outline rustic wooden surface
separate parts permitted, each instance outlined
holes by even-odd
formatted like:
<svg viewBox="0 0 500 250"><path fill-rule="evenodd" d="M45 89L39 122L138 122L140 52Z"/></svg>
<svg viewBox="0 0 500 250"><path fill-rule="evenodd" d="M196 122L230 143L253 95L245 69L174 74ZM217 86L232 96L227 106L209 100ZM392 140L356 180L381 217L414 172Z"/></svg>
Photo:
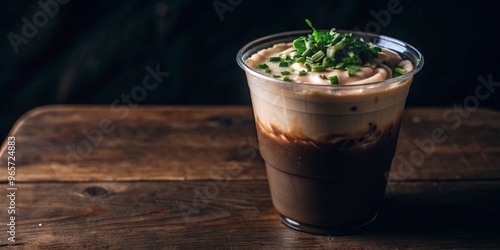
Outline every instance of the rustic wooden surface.
<svg viewBox="0 0 500 250"><path fill-rule="evenodd" d="M457 120L442 118L447 109L408 109L405 113L397 151L386 195L386 200L375 223L358 235L335 237L309 235L289 229L280 222L272 205L262 159L257 152L251 107L150 107L130 108L128 114L111 110L109 106L48 106L33 110L19 119L9 135L16 137L16 175L17 187L16 208L17 216L15 248L61 249L76 248L102 249L135 248L180 248L221 249L262 248L266 249L315 248L321 249L342 248L500 248L500 236L500 114L487 109L464 113L460 125ZM88 153L81 154L81 159L68 158L67 147L76 149L81 141L90 140L81 132L100 128L99 121L110 121L115 130L104 134ZM422 150L414 141L432 139L432 132L441 127L447 136L444 141ZM3 197L0 203L0 231L6 231L8 203ZM12 246L3 232L0 236L0 247ZM6 166L1 172L0 186L6 187ZM4 141L0 156L1 165L7 162ZM210 197L200 196L204 191L209 191ZM410 158L420 154L425 158ZM449 117L460 114L450 112Z"/></svg>

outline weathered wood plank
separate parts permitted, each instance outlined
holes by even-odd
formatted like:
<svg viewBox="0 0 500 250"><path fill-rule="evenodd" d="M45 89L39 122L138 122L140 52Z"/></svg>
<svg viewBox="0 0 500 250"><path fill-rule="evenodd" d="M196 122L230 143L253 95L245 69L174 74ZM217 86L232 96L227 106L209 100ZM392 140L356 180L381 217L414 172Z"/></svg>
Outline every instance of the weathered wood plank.
<svg viewBox="0 0 500 250"><path fill-rule="evenodd" d="M500 247L500 215L500 182L477 181L473 182L435 182L393 183L393 190L388 192L379 217L373 225L358 235L335 237L318 236L301 233L285 227L279 220L272 205L266 181L242 181L232 180L218 189L211 189L209 194L203 194L206 187L216 185L215 181L111 182L69 183L28 183L18 184L16 242L26 248L53 249L83 248L104 249L137 248L142 249L175 248L212 249L245 248L283 249L296 248L305 249L358 248L382 249L391 248L471 248L479 249ZM191 214L183 206L195 208ZM5 206L3 199L1 206Z"/></svg>
<svg viewBox="0 0 500 250"><path fill-rule="evenodd" d="M390 178L394 180L440 180L481 179L500 179L500 113L489 110L484 110L452 112L448 109L429 108L423 109L407 109L404 115L396 154L394 159Z"/></svg>
<svg viewBox="0 0 500 250"><path fill-rule="evenodd" d="M17 149L18 180L23 181L78 181L101 180L173 180L210 179L213 174L227 169L235 164L244 169L241 174L234 177L240 179L265 179L265 169L257 147L255 128L251 109L244 107L152 107L137 109L130 109L130 114L121 120L122 113L115 113L108 107L79 107L49 106L33 111L22 118L11 134L16 136ZM100 125L102 121L110 123L102 130ZM6 155L2 154L2 162Z"/></svg>
<svg viewBox="0 0 500 250"><path fill-rule="evenodd" d="M153 106L114 110L107 106L45 106L30 112L21 118L11 132L17 139L18 181L104 181L117 180L121 181L136 180L204 180L214 178L213 173L224 171L235 164L243 170L235 179L244 180L266 180L263 161L258 153L251 107L165 107ZM390 177L394 180L447 180L500 178L500 113L484 109L462 114L448 113L447 109L427 109L409 109L405 112L397 151ZM433 140L433 132L437 129L442 129L446 139L440 143ZM415 141L432 141L435 147L420 147ZM6 162L6 154L2 151L0 158L1 162Z"/></svg>

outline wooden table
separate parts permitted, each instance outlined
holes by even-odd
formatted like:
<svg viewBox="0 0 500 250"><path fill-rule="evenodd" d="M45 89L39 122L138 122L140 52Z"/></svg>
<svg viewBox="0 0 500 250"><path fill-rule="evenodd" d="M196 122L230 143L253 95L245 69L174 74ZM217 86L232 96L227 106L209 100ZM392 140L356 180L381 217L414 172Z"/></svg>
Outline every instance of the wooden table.
<svg viewBox="0 0 500 250"><path fill-rule="evenodd" d="M100 249L139 248L175 248L226 249L253 248L276 249L303 248L475 248L500 248L500 113L487 110L465 111L455 113L445 109L409 109L405 112L398 148L386 194L386 198L377 221L359 235L332 237L310 235L289 229L280 222L271 201L263 161L258 153L253 116L250 107L171 107L146 106L112 109L108 106L46 106L30 111L19 119L8 136L15 136L15 186L7 184L7 138L3 143L0 160L2 196L0 207L0 246L19 245L25 248L57 249L80 248ZM15 187L15 243L8 240L8 196L8 187ZM418 147L414 140L429 142L434 139L434 147Z"/></svg>

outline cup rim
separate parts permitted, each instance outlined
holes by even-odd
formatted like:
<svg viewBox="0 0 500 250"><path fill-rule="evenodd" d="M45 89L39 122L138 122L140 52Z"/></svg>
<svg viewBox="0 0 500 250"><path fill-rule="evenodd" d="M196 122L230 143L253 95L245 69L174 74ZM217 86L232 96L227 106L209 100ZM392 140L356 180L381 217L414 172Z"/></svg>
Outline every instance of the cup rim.
<svg viewBox="0 0 500 250"><path fill-rule="evenodd" d="M405 47L410 53L415 55L416 59L421 59L417 65L413 60L414 67L413 70L402 75L381 81L361 84L345 85L324 85L305 83L300 83L285 81L281 79L274 78L267 76L248 66L243 60L243 56L247 54L247 51L257 44L261 47L259 50L271 47L275 42L273 44L273 38L283 40L288 37L290 42L302 35L307 35L311 33L311 30L294 30L292 31L280 32L258 38L251 41L246 44L237 52L236 59L238 65L246 72L260 78L264 78L269 81L279 85L298 86L305 88L315 88L329 90L339 90L343 89L348 90L357 89L365 87L375 87L399 82L403 82L407 79L413 76L421 70L424 64L424 57L421 52L411 45L401 40L391 37L368 32L345 30L336 30L341 33L351 33L359 37L368 38L375 38ZM377 44L377 46L387 49L387 46ZM401 52L396 51L390 50L401 55ZM268 42L262 44L258 44L265 41L268 40Z"/></svg>

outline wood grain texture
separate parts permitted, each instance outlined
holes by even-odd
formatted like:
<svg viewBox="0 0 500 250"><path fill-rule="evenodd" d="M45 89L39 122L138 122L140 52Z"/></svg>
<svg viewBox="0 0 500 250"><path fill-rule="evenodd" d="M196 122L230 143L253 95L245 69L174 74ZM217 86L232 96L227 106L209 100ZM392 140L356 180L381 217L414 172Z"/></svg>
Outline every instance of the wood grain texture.
<svg viewBox="0 0 500 250"><path fill-rule="evenodd" d="M291 230L280 222L271 201L263 161L259 156L251 107L147 107L113 110L107 106L46 106L34 110L21 117L9 135L16 137L16 247L22 249L163 249L305 249L470 248L479 249L500 247L500 215L500 114L489 110L479 110L467 113L451 113L445 109L410 109L405 112L397 151L386 192L386 198L376 222L358 235L338 237L315 236ZM78 153L79 158L66 158L87 140L89 152ZM432 134L440 128L447 138L436 141ZM0 162L6 162L5 141L1 150ZM0 247L9 246L6 236L0 239ZM5 171L1 171L0 183L5 187ZM6 199L1 199L0 207L8 207ZM2 217L0 224L5 226L7 217ZM427 143L425 147L418 145L423 141Z"/></svg>
<svg viewBox="0 0 500 250"><path fill-rule="evenodd" d="M25 114L16 124L10 134L16 136L19 171L18 178L20 182L47 181L121 181L144 180L204 180L218 178L218 174L236 166L242 169L241 173L232 178L240 180L266 180L263 161L259 154L252 112L250 106L222 107L146 107L114 109L108 106L45 106ZM390 177L394 181L428 180L500 179L500 113L487 110L478 110L471 112L454 113L444 109L407 109L404 116L396 155ZM433 140L433 132L440 128L444 135L440 137L440 143ZM0 159L3 163L6 159L3 145ZM432 143L420 147L415 141Z"/></svg>
<svg viewBox="0 0 500 250"><path fill-rule="evenodd" d="M343 249L360 248L368 249L407 248L471 248L479 249L500 247L500 218L498 214L500 207L500 183L487 181L464 183L451 182L395 183L394 191L387 193L386 200L375 223L357 235L337 237L315 236L291 230L280 222L272 205L267 181L231 181L208 197L206 202L200 202L198 191L203 193L206 187L212 185L214 181L111 182L73 183L27 183L18 185L19 192L18 243L26 248L51 249L70 249L76 246L93 249L120 249L125 247L135 249L176 249L180 248L201 249L326 249L339 248ZM198 209L189 214L182 204Z"/></svg>
<svg viewBox="0 0 500 250"><path fill-rule="evenodd" d="M68 181L119 180L184 180L216 178L217 173L235 165L244 169L242 173L234 178L243 179L266 179L263 162L258 153L255 128L251 109L244 107L201 107L197 108L181 107L153 107L128 109L129 113L115 112L109 107L72 107L50 106L35 110L25 115L16 125L11 134L16 136L18 164L20 168L18 175L20 181ZM101 129L101 121L108 122L107 129ZM3 159L7 156L2 154Z"/></svg>

